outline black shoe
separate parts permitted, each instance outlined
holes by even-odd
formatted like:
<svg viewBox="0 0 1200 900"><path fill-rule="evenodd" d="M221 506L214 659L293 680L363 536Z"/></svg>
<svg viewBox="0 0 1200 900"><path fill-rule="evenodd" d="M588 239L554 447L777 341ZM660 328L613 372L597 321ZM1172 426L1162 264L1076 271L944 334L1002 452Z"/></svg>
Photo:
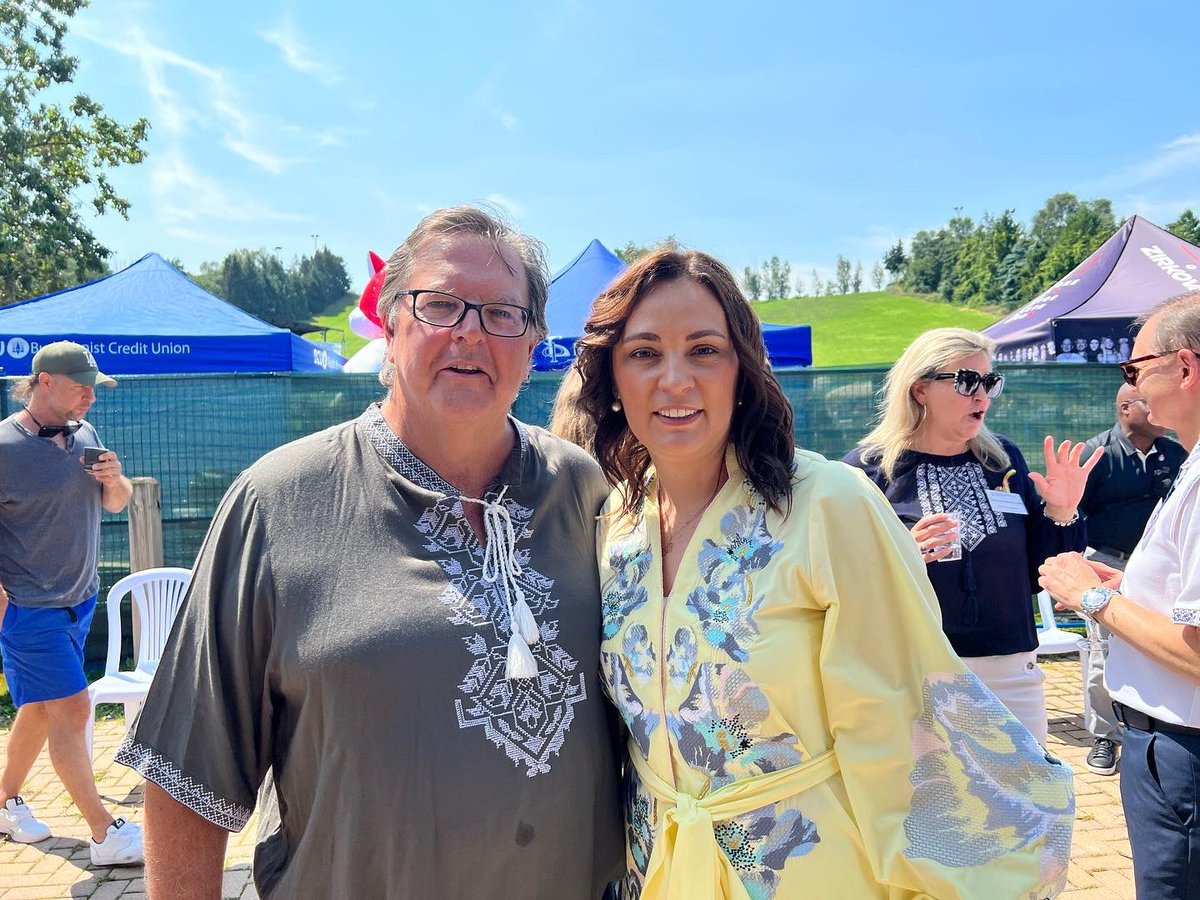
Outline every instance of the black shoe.
<svg viewBox="0 0 1200 900"><path fill-rule="evenodd" d="M1086 759L1086 768L1092 772L1101 775L1110 776L1116 773L1119 750L1118 746L1113 740L1105 738L1097 738Z"/></svg>

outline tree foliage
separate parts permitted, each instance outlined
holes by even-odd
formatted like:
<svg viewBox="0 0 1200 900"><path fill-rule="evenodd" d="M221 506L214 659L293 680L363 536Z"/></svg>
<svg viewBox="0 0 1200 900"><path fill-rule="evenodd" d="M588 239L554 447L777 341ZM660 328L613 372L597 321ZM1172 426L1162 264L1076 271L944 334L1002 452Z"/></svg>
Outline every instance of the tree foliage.
<svg viewBox="0 0 1200 900"><path fill-rule="evenodd" d="M207 289L244 310L276 325L287 326L308 320L312 315L320 313L333 303L344 301L350 287L350 279L342 259L327 248L322 248L310 256L303 256L286 269L277 256L262 250L241 249L230 252L221 263L204 262L193 279Z"/></svg>
<svg viewBox="0 0 1200 900"><path fill-rule="evenodd" d="M682 245L673 234L665 237L655 244L645 245L629 241L622 247L617 248L612 252L626 264L631 264L641 257L655 250L664 249L676 251L682 250Z"/></svg>
<svg viewBox="0 0 1200 900"><path fill-rule="evenodd" d="M3 77L0 95L0 303L53 290L105 273L110 251L98 242L79 215L85 202L97 215L112 210L126 217L130 204L115 191L105 172L115 166L142 162L149 123L143 117L126 127L104 114L102 105L81 92L65 102L48 102L46 93L63 93L73 80L78 61L66 53L63 44L69 21L87 0L0 0L0 73Z"/></svg>
<svg viewBox="0 0 1200 900"><path fill-rule="evenodd" d="M1177 220L1167 225L1166 229L1175 235L1195 245L1200 245L1200 220L1190 208L1184 211Z"/></svg>
<svg viewBox="0 0 1200 900"><path fill-rule="evenodd" d="M1118 226L1108 199L1082 201L1071 193L1059 193L1050 198L1033 218L1028 229L1015 219L1013 210L1005 210L999 217L986 214L977 225L968 217L957 214L941 229L919 231L913 236L906 256L902 244L892 248L884 258L884 266L900 265L905 288L920 293L937 293L947 301L971 305L992 305L1011 308L1028 301L1056 282L1102 244Z"/></svg>

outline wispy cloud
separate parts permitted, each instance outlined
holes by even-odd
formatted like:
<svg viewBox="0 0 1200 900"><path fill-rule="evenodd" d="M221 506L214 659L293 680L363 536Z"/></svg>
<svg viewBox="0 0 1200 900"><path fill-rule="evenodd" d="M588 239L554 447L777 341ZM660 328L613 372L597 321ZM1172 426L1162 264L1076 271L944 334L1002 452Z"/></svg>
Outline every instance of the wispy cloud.
<svg viewBox="0 0 1200 900"><path fill-rule="evenodd" d="M159 154L151 171L151 187L160 220L166 227L195 227L197 223L208 221L236 223L251 223L264 221L291 222L305 221L305 217L275 210L253 198L227 189L217 180L200 172L191 165L179 150L168 150Z"/></svg>
<svg viewBox="0 0 1200 900"><path fill-rule="evenodd" d="M515 131L519 125L519 119L497 100L495 80L490 79L481 84L476 94L476 101L481 108L507 131Z"/></svg>
<svg viewBox="0 0 1200 900"><path fill-rule="evenodd" d="M1148 149L1143 158L1129 165L1101 177L1082 186L1085 192L1116 194L1123 192L1143 192L1155 183L1181 174L1190 177L1200 175L1200 133L1181 135L1166 142Z"/></svg>
<svg viewBox="0 0 1200 900"><path fill-rule="evenodd" d="M259 36L265 41L278 49L286 65L296 71L314 77L329 88L342 82L342 75L336 66L327 60L323 59L304 41L290 15L286 13L277 25L268 31L259 32Z"/></svg>
<svg viewBox="0 0 1200 900"><path fill-rule="evenodd" d="M170 50L154 42L138 24L132 24L118 29L103 27L91 19L81 19L75 30L80 36L111 51L135 60L142 72L151 102L151 120L176 141L195 128L217 128L225 147L265 171L278 176L296 161L271 151L260 138L258 119L245 105L236 86L226 72Z"/></svg>

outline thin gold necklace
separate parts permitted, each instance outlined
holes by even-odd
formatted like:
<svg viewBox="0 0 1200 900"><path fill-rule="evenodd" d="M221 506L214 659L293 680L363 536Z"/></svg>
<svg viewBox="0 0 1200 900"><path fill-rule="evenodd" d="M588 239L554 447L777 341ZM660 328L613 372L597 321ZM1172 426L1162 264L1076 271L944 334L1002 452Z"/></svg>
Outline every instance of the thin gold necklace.
<svg viewBox="0 0 1200 900"><path fill-rule="evenodd" d="M663 551L664 556L670 554L675 544L675 538L700 518L712 504L724 483L723 472L719 472L717 482L711 495L705 504L692 516L681 525L676 525L671 536L662 535Z"/></svg>

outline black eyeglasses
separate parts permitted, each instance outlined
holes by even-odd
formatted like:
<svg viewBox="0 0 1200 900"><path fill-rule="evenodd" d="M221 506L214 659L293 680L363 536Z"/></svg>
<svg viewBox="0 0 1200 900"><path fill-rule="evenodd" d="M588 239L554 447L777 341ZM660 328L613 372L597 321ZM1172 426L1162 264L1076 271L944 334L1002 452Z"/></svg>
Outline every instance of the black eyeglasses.
<svg viewBox="0 0 1200 900"><path fill-rule="evenodd" d="M526 333L530 320L530 312L527 308L513 304L496 302L472 303L448 292L433 290L417 289L401 291L400 295L409 295L412 300L412 311L415 318L424 323L440 327L453 327L459 324L470 310L477 310L483 330L491 335L503 337L519 337Z"/></svg>
<svg viewBox="0 0 1200 900"><path fill-rule="evenodd" d="M1005 379L1004 375L994 372L982 374L975 370L963 368L953 373L937 373L928 377L930 381L947 380L953 380L953 390L961 396L972 397L982 386L988 398L994 399L1002 393Z"/></svg>
<svg viewBox="0 0 1200 900"><path fill-rule="evenodd" d="M1143 363L1179 352L1175 350L1169 350L1158 353L1142 356L1117 364L1121 371L1125 383L1136 388L1141 370L1146 367L1137 365L1139 363Z"/></svg>

